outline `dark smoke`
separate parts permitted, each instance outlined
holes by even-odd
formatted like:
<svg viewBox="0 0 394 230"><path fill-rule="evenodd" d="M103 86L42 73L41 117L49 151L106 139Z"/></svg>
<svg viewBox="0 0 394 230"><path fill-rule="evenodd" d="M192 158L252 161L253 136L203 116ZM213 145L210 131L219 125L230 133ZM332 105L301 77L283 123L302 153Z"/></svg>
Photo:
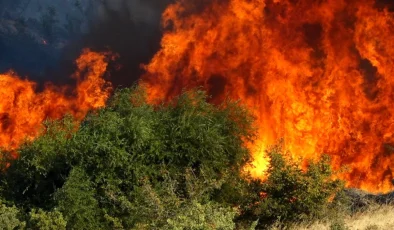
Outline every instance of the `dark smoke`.
<svg viewBox="0 0 394 230"><path fill-rule="evenodd" d="M122 0L117 1L111 0L107 0L101 5L90 23L88 33L81 38L73 42L65 49L64 60L70 65L79 53L82 48L90 48L96 51L111 51L119 55L115 65L112 66L110 81L116 86L128 86L136 81L143 72L140 65L144 63L148 63L155 53L159 50L162 33L160 21L162 12L170 2L169 0L146 0L142 1ZM66 65L67 70L72 69Z"/></svg>
<svg viewBox="0 0 394 230"><path fill-rule="evenodd" d="M16 70L19 74L40 82L50 81L61 84L69 81L69 76L74 70L73 63L80 53L82 49L87 47L97 51L105 51L110 50L117 53L120 57L115 64L111 66L111 80L115 86L127 86L135 82L143 72L139 65L149 61L160 47L160 40L162 36L162 30L160 22L162 12L173 0L39 0L0 0L0 72L4 72L10 69ZM50 6L56 10L56 25L52 32L54 37L48 37L46 30L42 28L42 19L48 14ZM188 13L196 13L209 4L210 0L190 1ZM308 40L313 48L319 45L314 43L318 40L319 30L319 25L306 25L304 29L309 34L316 33L317 39L313 37ZM375 0L376 8L394 11L394 0ZM317 48L315 54L318 58L323 55ZM48 45L41 44L43 39L48 40Z"/></svg>
<svg viewBox="0 0 394 230"><path fill-rule="evenodd" d="M72 0L67 1L61 0L31 0L29 4L22 15L12 7L8 7L8 11L3 10L4 14L0 16L0 72L4 72L9 69L14 69L23 76L27 75L29 78L41 82L50 81L60 84L71 83L70 76L75 68L74 62L84 48L90 48L95 51L112 51L120 56L111 67L111 76L109 80L116 86L128 86L136 81L142 73L141 64L148 63L160 47L160 41L162 36L161 23L161 13L172 0ZM24 19L25 29L18 25L21 29L11 37L8 33L1 34L1 21L12 21L13 25L20 19ZM56 25L51 29L52 34L50 38L42 27L42 19L48 15L50 6L56 10ZM14 0L0 0L0 4L16 4ZM73 27L68 26L71 17L74 21ZM42 44L43 40L49 41L47 45ZM29 0L15 0L22 3ZM38 8L40 13L34 14ZM22 30L29 32L24 34Z"/></svg>
<svg viewBox="0 0 394 230"><path fill-rule="evenodd" d="M375 2L375 6L381 10L386 9L391 12L394 12L394 1L392 0L376 0Z"/></svg>

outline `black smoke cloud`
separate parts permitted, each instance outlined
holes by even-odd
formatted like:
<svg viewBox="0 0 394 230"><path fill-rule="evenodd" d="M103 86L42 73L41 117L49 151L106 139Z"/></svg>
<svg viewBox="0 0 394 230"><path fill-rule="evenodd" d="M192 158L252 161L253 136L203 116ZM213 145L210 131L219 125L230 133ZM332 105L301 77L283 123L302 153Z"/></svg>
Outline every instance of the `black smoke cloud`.
<svg viewBox="0 0 394 230"><path fill-rule="evenodd" d="M112 65L109 80L116 86L128 86L138 80L143 72L139 64L148 63L160 47L160 41L162 36L161 15L165 8L175 0L0 0L0 72L4 72L10 69L16 70L19 74L39 82L51 81L59 84L68 83L70 74L75 70L74 61L79 55L83 48L90 48L96 51L110 51L119 54L119 59ZM56 35L54 41L44 46L43 40L47 39L43 33L41 21L43 16L50 7L56 10L57 23L54 31ZM375 0L376 8L394 10L394 0ZM204 0L197 2L191 0L190 9L191 13L202 8L211 1ZM71 28L67 23L69 18L75 19L72 32L66 30Z"/></svg>
<svg viewBox="0 0 394 230"><path fill-rule="evenodd" d="M13 69L21 75L26 76L33 80L43 83L49 81L60 84L71 83L70 76L75 68L74 62L84 48L89 48L95 51L112 51L120 56L110 67L110 75L109 79L115 87L122 86L128 86L134 83L143 72L140 65L144 63L148 63L160 47L160 41L162 36L161 21L161 14L172 0L52 0L32 0L21 13L11 7L0 16L0 72L4 72L9 69ZM56 9L56 26L53 30L54 37L51 41L46 37L42 27L42 19L50 8ZM18 32L11 34L5 32L1 33L1 22L10 21L13 26L18 25ZM67 32L67 23L70 18L75 19L78 28ZM0 0L0 4L14 3L14 0ZM45 46L44 41L49 43ZM20 0L21 4L25 1Z"/></svg>
<svg viewBox="0 0 394 230"><path fill-rule="evenodd" d="M172 1L168 0L146 0L142 1L134 0L108 0L102 2L93 14L89 26L88 32L80 38L71 43L65 50L63 59L70 64L76 57L82 48L90 48L96 51L105 51L110 50L120 56L112 66L110 80L116 87L128 86L137 81L139 77L143 72L140 65L144 63L148 63L153 56L160 48L160 41L162 36L161 21L161 15L165 8ZM73 69L66 66L66 70Z"/></svg>
<svg viewBox="0 0 394 230"><path fill-rule="evenodd" d="M392 0L376 0L375 2L375 6L380 9L382 10L385 9L389 10L390 12L394 12L394 1Z"/></svg>

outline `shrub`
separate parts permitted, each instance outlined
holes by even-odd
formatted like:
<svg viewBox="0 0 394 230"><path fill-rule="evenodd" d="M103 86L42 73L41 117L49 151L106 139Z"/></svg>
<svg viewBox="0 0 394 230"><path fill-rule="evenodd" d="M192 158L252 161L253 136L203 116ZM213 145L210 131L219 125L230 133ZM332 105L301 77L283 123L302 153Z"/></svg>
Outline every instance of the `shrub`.
<svg viewBox="0 0 394 230"><path fill-rule="evenodd" d="M101 211L95 198L95 191L93 186L83 169L76 167L73 168L64 185L53 195L57 204L57 208L62 212L64 217L67 222L67 227L70 229L103 229L100 219Z"/></svg>
<svg viewBox="0 0 394 230"><path fill-rule="evenodd" d="M27 227L47 229L187 229L228 229L255 226L259 229L279 220L283 222L310 220L324 216L327 210L334 208L338 198L332 200L342 188L342 182L330 179L333 173L325 156L318 162L311 162L307 170L301 170L295 162L287 158L279 145L270 151L271 163L268 179L264 182L241 176L240 172L250 160L250 154L244 142L253 140L254 132L251 119L246 110L234 103L227 102L217 107L208 103L206 95L201 91L188 91L166 104L152 105L147 103L144 91L140 88L129 88L116 91L106 107L90 113L77 127L74 120L68 117L62 120L45 122L42 134L39 138L20 147L18 159L12 160L6 151L1 159L0 196L17 207L1 207L8 212L0 213L0 221L10 228L23 225L23 216L28 220Z"/></svg>
<svg viewBox="0 0 394 230"><path fill-rule="evenodd" d="M180 186L179 182L170 178L170 175L166 176L166 180L162 183L153 185L148 182L137 190L135 192L135 202L132 208L137 226L145 226L146 229L234 229L235 225L234 220L238 214L237 210L225 204L221 204L211 200L210 195L213 190L220 188L223 181L212 180L206 177L203 172L201 178L197 178L190 168L184 172L184 178L185 184ZM179 194L179 190L183 190L182 194Z"/></svg>
<svg viewBox="0 0 394 230"><path fill-rule="evenodd" d="M343 184L341 181L332 179L333 173L330 166L330 160L327 156L323 156L322 159L316 162L310 162L307 170L301 169L299 165L283 152L282 145L279 144L269 151L271 165L268 171L268 179L256 186L260 189L261 198L254 208L253 213L259 218L262 225L270 224L277 220L284 222L296 222L313 220L327 216L330 209L334 209L338 208L332 200L337 194L343 190Z"/></svg>
<svg viewBox="0 0 394 230"><path fill-rule="evenodd" d="M48 121L44 123L43 130L43 135L32 142L29 142L21 146L18 151L20 157L15 160L9 157L6 159L9 160L2 165L11 165L0 174L0 178L1 194L4 198L13 202L18 206L23 206L30 209L37 208L42 208L50 210L54 204L51 198L54 192L63 185L68 175L71 168L69 160L69 139L67 138L75 128L71 117L67 116L65 119L58 121ZM9 153L4 154L9 155Z"/></svg>
<svg viewBox="0 0 394 230"><path fill-rule="evenodd" d="M22 217L20 211L14 206L9 207L2 203L0 203L0 229L9 230L19 229L23 229L25 227L26 223L23 221L21 221Z"/></svg>
<svg viewBox="0 0 394 230"><path fill-rule="evenodd" d="M51 230L65 230L66 228L67 223L64 219L62 213L56 210L55 211L47 212L40 209L38 210L34 209L30 214L29 227L29 229Z"/></svg>
<svg viewBox="0 0 394 230"><path fill-rule="evenodd" d="M235 227L234 219L237 214L237 211L228 207L224 207L216 203L211 203L211 202L204 204L199 203L196 201L192 201L186 206L178 211L178 213L173 217L167 220L168 224L162 229L187 230L214 230L218 229L225 230L233 230Z"/></svg>
<svg viewBox="0 0 394 230"><path fill-rule="evenodd" d="M139 226L148 226L152 228L164 227L170 225L179 226L184 223L176 216L182 214L187 222L194 223L194 212L205 217L205 225L232 226L235 213L231 207L238 201L231 199L235 197L240 199L243 186L238 186L236 182L242 181L239 172L249 159L249 153L243 142L253 137L250 118L244 109L233 103L227 102L220 106L215 106L207 102L207 96L201 90L186 92L168 103L159 105L151 105L146 102L144 91L140 88L129 88L116 91L106 107L90 113L76 129L75 122L69 117L59 121L49 121L44 126L43 135L32 142L28 142L18 150L19 158L11 161L4 160L3 165L12 164L0 176L0 195L27 211L34 210L42 210L33 213L35 224L51 225L44 220L54 214L51 210L58 210L67 224L67 228L80 229L130 229ZM208 218L212 216L218 217L221 222Z"/></svg>

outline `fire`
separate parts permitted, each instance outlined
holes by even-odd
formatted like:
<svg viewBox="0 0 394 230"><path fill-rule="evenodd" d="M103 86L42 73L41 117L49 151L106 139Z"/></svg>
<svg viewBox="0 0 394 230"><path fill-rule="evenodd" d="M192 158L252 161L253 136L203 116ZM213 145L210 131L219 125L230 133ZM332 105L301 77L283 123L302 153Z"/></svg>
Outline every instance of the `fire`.
<svg viewBox="0 0 394 230"><path fill-rule="evenodd" d="M147 74L143 76L143 81L148 87L151 99L172 98L183 89L202 85L213 97L213 102L220 102L226 96L241 100L256 116L259 129L259 137L253 148L254 167L248 169L255 177L263 177L268 164L265 150L283 136L285 148L295 156L307 159L317 159L323 152L332 155L334 169L347 165L350 169L341 175L349 187L355 187L374 192L386 192L392 189L394 154L394 55L394 13L376 6L374 0L326 0L322 1L308 0L293 1L289 0L213 0L207 1L179 0L167 8L163 14L163 25L166 30L161 42L162 48L146 66Z"/></svg>
<svg viewBox="0 0 394 230"><path fill-rule="evenodd" d="M81 120L89 110L104 106L112 87L102 78L107 68L107 60L108 54L92 52L88 50L84 50L80 57L76 60L77 70L73 76L77 81L77 85L74 90L69 86L59 87L48 83L42 91L38 93L36 83L19 77L12 71L4 74L0 74L0 145L1 148L10 149L16 149L24 140L36 138L39 133L43 121L48 118L58 119L68 113Z"/></svg>

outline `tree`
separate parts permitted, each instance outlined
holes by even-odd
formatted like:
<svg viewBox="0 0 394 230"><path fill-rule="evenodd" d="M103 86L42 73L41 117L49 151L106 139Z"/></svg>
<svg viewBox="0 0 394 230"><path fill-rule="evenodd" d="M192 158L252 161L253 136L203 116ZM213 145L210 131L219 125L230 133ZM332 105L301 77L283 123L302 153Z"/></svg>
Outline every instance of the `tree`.
<svg viewBox="0 0 394 230"><path fill-rule="evenodd" d="M197 90L186 92L169 102L156 105L147 103L144 88L136 87L117 90L104 108L92 112L79 124L69 116L61 120L44 122L41 137L33 141L27 142L18 149L19 159L9 157L11 153L4 150L1 160L0 196L8 206L0 206L0 224L2 228L21 226L26 222L26 227L46 229L231 229L249 229L251 225L264 228L278 220L289 222L324 217L326 210L336 210L337 199L333 199L343 188L342 182L333 179L328 157L316 162L310 162L308 169L301 169L297 163L288 157L279 145L269 152L271 161L267 180L254 179L240 173L245 165L250 163L250 155L244 141L252 141L254 137L253 121L245 109L235 103L227 102L217 106L208 103L204 92Z"/></svg>
<svg viewBox="0 0 394 230"><path fill-rule="evenodd" d="M206 95L200 90L186 92L167 104L151 105L146 102L145 93L141 88L117 90L106 107L89 114L77 129L73 120L69 118L59 121L46 122L41 137L32 142L28 142L19 149L20 158L9 162L11 166L0 176L2 196L19 206L29 209L42 209L46 214L58 209L67 223L67 228L89 229L130 229L142 224L157 228L173 225L182 225L180 215L185 213L186 223L196 221L192 215L203 212L205 224L214 223L224 226L232 226L233 222L223 223L233 219L236 212L231 209L234 201L226 199L234 196L223 195L221 189L241 180L239 172L245 163L249 161L249 153L243 142L252 138L251 120L244 109L233 103L229 102L217 107L208 103ZM208 218L211 214L221 218L220 223Z"/></svg>
<svg viewBox="0 0 394 230"><path fill-rule="evenodd" d="M337 179L332 179L334 173L331 168L330 164L330 160L328 156L323 156L319 161L313 162L309 162L307 169L299 168L301 164L290 157L283 149L283 145L279 144L269 151L270 161L270 166L267 173L269 175L267 180L263 182L257 182L255 191L259 191L260 197L252 211L255 216L259 218L260 223L260 227L265 226L279 220L285 223L314 220L325 217L330 217L331 214L339 211L342 200L333 200L344 189L344 183Z"/></svg>

